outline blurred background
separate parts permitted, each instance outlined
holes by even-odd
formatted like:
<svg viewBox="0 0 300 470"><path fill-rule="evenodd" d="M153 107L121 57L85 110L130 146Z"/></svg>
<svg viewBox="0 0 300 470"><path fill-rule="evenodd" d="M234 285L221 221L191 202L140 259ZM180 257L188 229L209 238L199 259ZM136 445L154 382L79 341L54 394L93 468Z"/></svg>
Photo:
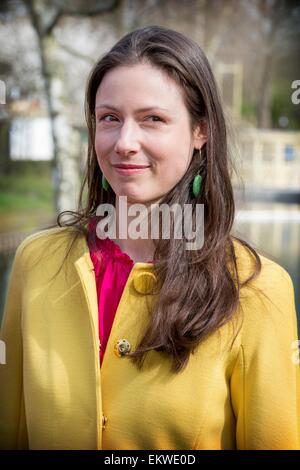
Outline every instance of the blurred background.
<svg viewBox="0 0 300 470"><path fill-rule="evenodd" d="M207 55L217 80L224 105L229 131L230 149L236 172L232 175L237 205L234 233L248 241L263 254L281 264L290 274L294 282L297 310L300 315L300 74L300 2L276 0L81 0L0 0L0 321L2 313L9 275L15 251L18 245L27 235L55 222L57 214L63 210L75 209L87 151L87 135L84 117L84 93L87 77L94 62L126 33L143 26L157 24L181 31L199 43Z"/></svg>

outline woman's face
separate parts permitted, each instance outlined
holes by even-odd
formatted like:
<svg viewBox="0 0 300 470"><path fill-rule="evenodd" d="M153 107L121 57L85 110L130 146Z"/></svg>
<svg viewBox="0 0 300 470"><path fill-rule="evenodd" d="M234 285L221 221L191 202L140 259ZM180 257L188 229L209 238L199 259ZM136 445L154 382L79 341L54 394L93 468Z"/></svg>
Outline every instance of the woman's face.
<svg viewBox="0 0 300 470"><path fill-rule="evenodd" d="M187 108L180 87L162 71L149 64L140 64L133 66L119 66L106 73L97 91L95 107L96 119L95 148L99 165L107 180L117 196L127 196L127 203L152 203L157 202L178 183L189 167L194 148L200 148L206 140L203 129L198 128L192 132Z"/></svg>

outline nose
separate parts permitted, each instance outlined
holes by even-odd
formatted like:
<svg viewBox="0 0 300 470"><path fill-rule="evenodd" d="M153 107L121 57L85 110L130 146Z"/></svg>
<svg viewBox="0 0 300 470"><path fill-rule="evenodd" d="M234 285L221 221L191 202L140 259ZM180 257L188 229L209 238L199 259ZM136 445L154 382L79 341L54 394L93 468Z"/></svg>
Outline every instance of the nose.
<svg viewBox="0 0 300 470"><path fill-rule="evenodd" d="M124 156L129 154L138 152L140 149L140 144L138 138L138 129L136 125L131 121L131 122L125 120L121 128L120 127L118 138L114 149L117 154Z"/></svg>

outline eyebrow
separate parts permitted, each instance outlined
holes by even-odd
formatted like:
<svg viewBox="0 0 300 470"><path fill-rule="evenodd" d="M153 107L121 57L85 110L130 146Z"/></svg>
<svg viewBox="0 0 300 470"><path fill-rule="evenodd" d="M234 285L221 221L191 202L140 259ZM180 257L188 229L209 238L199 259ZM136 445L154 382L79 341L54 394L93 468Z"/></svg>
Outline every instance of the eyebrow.
<svg viewBox="0 0 300 470"><path fill-rule="evenodd" d="M141 108L135 111L138 113L141 112L145 112L155 110L159 110L169 112L169 110L168 109L156 106L151 106L147 107ZM119 111L117 108L111 105L107 104L96 105L95 109L104 108L111 109L115 111Z"/></svg>

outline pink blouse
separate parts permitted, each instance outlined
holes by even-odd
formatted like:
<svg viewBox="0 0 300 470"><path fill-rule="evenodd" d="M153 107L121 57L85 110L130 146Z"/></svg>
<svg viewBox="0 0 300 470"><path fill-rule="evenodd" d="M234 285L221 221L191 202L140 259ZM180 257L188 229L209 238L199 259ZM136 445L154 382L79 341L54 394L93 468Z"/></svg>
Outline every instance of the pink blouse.
<svg viewBox="0 0 300 470"><path fill-rule="evenodd" d="M121 250L121 248L112 240L108 238L103 240L97 237L96 230L97 218L92 218L88 226L89 230L88 244L91 258L93 263L95 273L98 303L99 337L101 345L100 350L100 364L102 364L104 354L117 308L129 275L134 263L130 256Z"/></svg>

